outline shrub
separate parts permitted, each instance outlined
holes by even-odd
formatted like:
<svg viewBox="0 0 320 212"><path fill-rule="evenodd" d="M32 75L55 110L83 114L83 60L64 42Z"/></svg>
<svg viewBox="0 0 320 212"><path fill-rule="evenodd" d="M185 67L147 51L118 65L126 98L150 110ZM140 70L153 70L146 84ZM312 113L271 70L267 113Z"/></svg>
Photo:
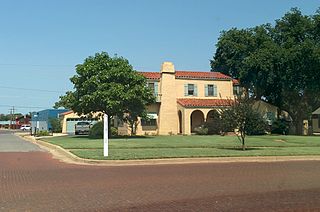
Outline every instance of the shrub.
<svg viewBox="0 0 320 212"><path fill-rule="evenodd" d="M95 139L99 138L103 138L103 134L104 126L103 122L98 122L91 127L93 128L90 128L89 133L89 138Z"/></svg>
<svg viewBox="0 0 320 212"><path fill-rule="evenodd" d="M38 131L36 135L39 136L49 136L50 135L48 131L39 131L39 133Z"/></svg>
<svg viewBox="0 0 320 212"><path fill-rule="evenodd" d="M202 126L196 127L194 130L197 135L208 135L208 128L206 128L203 124Z"/></svg>
<svg viewBox="0 0 320 212"><path fill-rule="evenodd" d="M271 133L274 134L281 134L285 135L288 134L289 130L289 124L283 119L279 119L275 120L272 124Z"/></svg>
<svg viewBox="0 0 320 212"><path fill-rule="evenodd" d="M62 128L60 120L57 118L49 118L49 122L51 126L51 131L54 133L60 133L62 132Z"/></svg>

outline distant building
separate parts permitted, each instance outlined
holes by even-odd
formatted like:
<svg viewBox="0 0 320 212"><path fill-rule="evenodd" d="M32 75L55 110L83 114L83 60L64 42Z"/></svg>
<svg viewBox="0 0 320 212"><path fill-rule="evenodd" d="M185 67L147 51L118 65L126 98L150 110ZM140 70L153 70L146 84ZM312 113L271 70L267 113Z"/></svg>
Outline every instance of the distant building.
<svg viewBox="0 0 320 212"><path fill-rule="evenodd" d="M59 114L65 112L69 110L65 109L47 109L45 110L40 111L36 112L33 112L31 115L31 123L32 133L34 133L36 131L50 131L52 128L50 122L49 123L50 118L59 118Z"/></svg>
<svg viewBox="0 0 320 212"><path fill-rule="evenodd" d="M320 133L320 107L312 113L312 127L313 133Z"/></svg>
<svg viewBox="0 0 320 212"><path fill-rule="evenodd" d="M62 133L69 134L75 134L75 126L78 122L83 121L85 121L91 123L92 125L94 124L98 121L98 117L90 118L84 116L80 116L75 113L71 110L72 111L67 111L60 114L59 115L59 116L61 120L62 129Z"/></svg>

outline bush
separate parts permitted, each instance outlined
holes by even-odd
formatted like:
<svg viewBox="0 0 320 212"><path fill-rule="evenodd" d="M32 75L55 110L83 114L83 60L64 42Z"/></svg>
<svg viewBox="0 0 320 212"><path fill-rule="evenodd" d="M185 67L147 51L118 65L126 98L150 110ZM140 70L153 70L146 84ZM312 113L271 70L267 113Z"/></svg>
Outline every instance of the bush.
<svg viewBox="0 0 320 212"><path fill-rule="evenodd" d="M281 134L285 135L288 134L289 130L289 124L283 119L277 119L279 120L275 120L272 124L271 133L274 134Z"/></svg>
<svg viewBox="0 0 320 212"><path fill-rule="evenodd" d="M51 131L54 133L60 133L62 132L62 128L60 120L57 118L49 118L49 122L51 126Z"/></svg>
<svg viewBox="0 0 320 212"><path fill-rule="evenodd" d="M104 126L103 122L98 122L91 127L93 128L90 128L89 133L89 138L95 139L102 138L103 138L103 134Z"/></svg>
<svg viewBox="0 0 320 212"><path fill-rule="evenodd" d="M222 130L223 130L223 124L220 115L217 111L213 111L210 116L208 120L204 123L204 127L208 129L208 134L211 135L215 134L220 135Z"/></svg>
<svg viewBox="0 0 320 212"><path fill-rule="evenodd" d="M48 136L51 134L47 131L40 131L36 133L36 136Z"/></svg>
<svg viewBox="0 0 320 212"><path fill-rule="evenodd" d="M206 128L203 124L202 126L196 127L194 130L197 135L208 135L208 128Z"/></svg>

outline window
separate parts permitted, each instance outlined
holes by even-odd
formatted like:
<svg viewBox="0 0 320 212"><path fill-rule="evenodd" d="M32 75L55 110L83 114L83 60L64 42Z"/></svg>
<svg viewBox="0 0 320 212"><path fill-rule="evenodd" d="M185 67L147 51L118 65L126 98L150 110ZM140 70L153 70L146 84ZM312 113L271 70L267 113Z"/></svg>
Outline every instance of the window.
<svg viewBox="0 0 320 212"><path fill-rule="evenodd" d="M208 85L208 96L214 96L214 86L212 85Z"/></svg>
<svg viewBox="0 0 320 212"><path fill-rule="evenodd" d="M194 84L188 84L188 94L189 96L193 96L194 94Z"/></svg>
<svg viewBox="0 0 320 212"><path fill-rule="evenodd" d="M184 95L187 96L197 96L197 85L195 84L185 84L184 87Z"/></svg>
<svg viewBox="0 0 320 212"><path fill-rule="evenodd" d="M157 126L157 120L156 119L152 119L144 120L146 119L141 119L141 125L144 126Z"/></svg>
<svg viewBox="0 0 320 212"><path fill-rule="evenodd" d="M150 83L149 81L148 86L152 91L154 94L155 88L155 83L151 82Z"/></svg>
<svg viewBox="0 0 320 212"><path fill-rule="evenodd" d="M205 85L205 96L212 96L216 97L217 95L217 86L212 84L207 84L209 85Z"/></svg>

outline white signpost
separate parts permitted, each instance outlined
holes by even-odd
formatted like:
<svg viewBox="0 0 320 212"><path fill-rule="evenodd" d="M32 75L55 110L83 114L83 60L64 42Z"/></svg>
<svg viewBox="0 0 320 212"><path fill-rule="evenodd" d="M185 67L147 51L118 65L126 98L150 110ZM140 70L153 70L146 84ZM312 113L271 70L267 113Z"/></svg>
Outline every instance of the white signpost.
<svg viewBox="0 0 320 212"><path fill-rule="evenodd" d="M108 155L108 115L106 114L104 114L104 140L103 138L104 142L104 156L107 157Z"/></svg>

